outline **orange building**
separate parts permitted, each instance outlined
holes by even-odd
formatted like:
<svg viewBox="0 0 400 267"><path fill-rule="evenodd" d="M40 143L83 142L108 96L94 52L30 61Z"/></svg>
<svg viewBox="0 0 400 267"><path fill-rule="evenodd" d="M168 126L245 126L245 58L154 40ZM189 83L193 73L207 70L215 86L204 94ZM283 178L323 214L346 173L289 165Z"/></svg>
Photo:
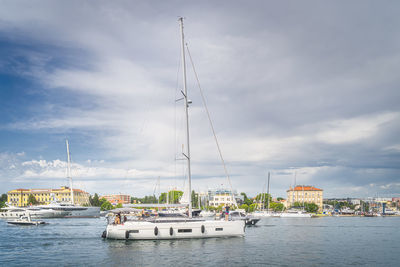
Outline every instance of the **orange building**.
<svg viewBox="0 0 400 267"><path fill-rule="evenodd" d="M314 203L319 207L319 211L322 211L323 205L323 190L315 187L313 186L300 186L298 185L293 188L292 187L288 190L287 191L287 208L289 208L293 206L295 202L306 203Z"/></svg>
<svg viewBox="0 0 400 267"><path fill-rule="evenodd" d="M128 195L117 194L114 194L110 195L105 195L100 198L104 198L112 204L114 205L121 204L130 204L131 202L131 197Z"/></svg>

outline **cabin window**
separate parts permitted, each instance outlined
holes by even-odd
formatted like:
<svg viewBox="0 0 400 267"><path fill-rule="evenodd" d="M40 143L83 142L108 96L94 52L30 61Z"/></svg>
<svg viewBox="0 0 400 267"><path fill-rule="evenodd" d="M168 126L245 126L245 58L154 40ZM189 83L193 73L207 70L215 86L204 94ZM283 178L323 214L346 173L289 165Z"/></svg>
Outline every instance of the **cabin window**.
<svg viewBox="0 0 400 267"><path fill-rule="evenodd" d="M139 230L130 230L132 231L128 231L131 233L139 233Z"/></svg>
<svg viewBox="0 0 400 267"><path fill-rule="evenodd" d="M187 233L192 232L192 229L178 229L178 233Z"/></svg>
<svg viewBox="0 0 400 267"><path fill-rule="evenodd" d="M215 231L223 231L223 228L215 228Z"/></svg>

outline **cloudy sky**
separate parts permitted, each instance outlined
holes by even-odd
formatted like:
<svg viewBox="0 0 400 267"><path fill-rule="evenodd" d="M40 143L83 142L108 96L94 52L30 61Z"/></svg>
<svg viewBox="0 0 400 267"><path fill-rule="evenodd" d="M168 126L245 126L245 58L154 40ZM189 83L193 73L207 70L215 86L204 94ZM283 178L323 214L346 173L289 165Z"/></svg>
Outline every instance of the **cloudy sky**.
<svg viewBox="0 0 400 267"><path fill-rule="evenodd" d="M286 191L296 178L298 183L324 188L324 197L399 196L400 190L400 33L399 3L395 1L241 1L85 1L12 1L0 0L0 193L17 188L42 188L57 187L67 184L65 139L69 138L74 186L92 193L126 193L136 196L153 195L156 179L160 176L162 192L171 187L183 188L185 175L181 152L184 141L182 116L183 104L176 101L182 88L178 15L185 17L185 36L196 67L234 189L253 195L262 191L268 172L271 172L271 189L274 196L286 196ZM188 67L190 114L193 188L200 191L228 185L192 70Z"/></svg>

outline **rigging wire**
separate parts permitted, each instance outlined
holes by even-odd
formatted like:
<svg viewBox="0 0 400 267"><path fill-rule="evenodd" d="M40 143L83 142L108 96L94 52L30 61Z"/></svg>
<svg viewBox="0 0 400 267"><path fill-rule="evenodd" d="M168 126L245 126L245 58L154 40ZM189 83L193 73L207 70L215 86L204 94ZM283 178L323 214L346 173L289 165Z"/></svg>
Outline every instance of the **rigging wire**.
<svg viewBox="0 0 400 267"><path fill-rule="evenodd" d="M233 201L233 202L237 207L237 203L235 198L234 195L230 177L228 173L227 169L219 144L214 128L208 108L206 102L203 92L193 61L193 60L188 46L186 42L186 46L190 60L193 70L197 83L199 89L203 104L205 108L210 125L219 154L220 158L222 162L226 177L227 177L231 190Z"/></svg>

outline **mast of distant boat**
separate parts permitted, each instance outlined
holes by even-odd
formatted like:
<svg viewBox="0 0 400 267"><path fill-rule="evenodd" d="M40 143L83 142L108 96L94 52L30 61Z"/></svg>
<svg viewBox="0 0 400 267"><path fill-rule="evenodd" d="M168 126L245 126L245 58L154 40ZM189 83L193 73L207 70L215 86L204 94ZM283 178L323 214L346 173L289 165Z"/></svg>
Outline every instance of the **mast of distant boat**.
<svg viewBox="0 0 400 267"><path fill-rule="evenodd" d="M304 213L305 205L305 200L304 189L304 185L302 185L302 189L303 193L302 191L303 198L302 196L303 200L303 211Z"/></svg>
<svg viewBox="0 0 400 267"><path fill-rule="evenodd" d="M268 178L267 193L267 213L269 214L270 198L270 172L268 172Z"/></svg>
<svg viewBox="0 0 400 267"><path fill-rule="evenodd" d="M185 51L184 33L183 28L183 17L178 18L180 22L181 36L182 55L183 77L183 85L184 91L182 93L185 101L184 102L185 111L186 117L186 136L187 140L186 153L187 154L183 153L187 160L188 176L188 181L189 201L189 208L188 212L189 218L192 218L192 213L191 192L191 173L190 154L189 123L188 110L189 104L187 92L186 72Z"/></svg>
<svg viewBox="0 0 400 267"><path fill-rule="evenodd" d="M72 184L72 180L70 166L70 157L69 146L68 139L66 139L67 158L67 177L69 180L70 186L71 202L73 205L74 203L74 198Z"/></svg>

